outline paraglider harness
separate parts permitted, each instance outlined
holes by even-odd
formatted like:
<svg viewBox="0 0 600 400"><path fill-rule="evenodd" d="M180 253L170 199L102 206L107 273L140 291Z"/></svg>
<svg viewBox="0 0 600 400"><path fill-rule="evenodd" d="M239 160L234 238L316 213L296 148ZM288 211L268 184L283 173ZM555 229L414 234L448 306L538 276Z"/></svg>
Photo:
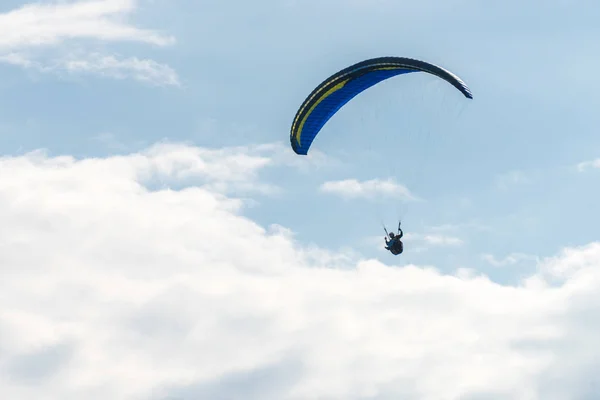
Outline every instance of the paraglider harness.
<svg viewBox="0 0 600 400"><path fill-rule="evenodd" d="M389 250L393 255L400 255L403 251L403 244L401 240L400 240L403 236L403 232L401 228L401 221L399 221L398 229L398 233L396 236L393 232L389 233L384 225L384 229L386 234L385 241L386 244L385 249ZM390 240L387 239L389 235Z"/></svg>

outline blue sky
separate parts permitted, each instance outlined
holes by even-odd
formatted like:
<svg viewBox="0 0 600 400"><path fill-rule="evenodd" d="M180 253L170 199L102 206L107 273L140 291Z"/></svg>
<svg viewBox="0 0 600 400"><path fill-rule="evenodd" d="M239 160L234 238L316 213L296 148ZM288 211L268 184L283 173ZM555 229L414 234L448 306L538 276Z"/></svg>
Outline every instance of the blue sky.
<svg viewBox="0 0 600 400"><path fill-rule="evenodd" d="M222 1L110 0L26 3L12 0L0 4L0 146L6 167L3 188L5 245L16 252L3 260L7 274L22 265L46 271L48 281L69 280L71 262L109 286L110 277L149 279L148 286L134 288L143 298L152 291L152 274L176 279L213 277L224 289L256 283L246 273L285 275L284 282L317 280L310 267L365 271L367 283L343 283L322 270L324 280L350 296L355 284L377 297L377 283L389 275L389 282L425 282L432 266L443 297L456 292L443 286L447 279L465 279L464 285L479 294L477 275L485 276L483 284L507 292L488 302L507 300L513 290L525 290L514 298L537 299L539 281L559 279L566 291L585 273L593 274L600 261L598 247L600 157L598 56L596 49L600 3L589 1L476 2L427 0L417 3L383 1ZM359 60L385 55L414 57L440 65L459 75L474 92L470 102L448 84L428 75L408 74L385 82L354 99L325 126L307 157L296 156L289 146L289 129L296 110L309 92L327 76ZM248 368L302 383L284 397L276 386L248 376L258 398L301 398L319 393L325 398L350 398L346 375L327 389L295 369L295 362L331 373L335 367L296 355L279 367L269 356L250 353L212 376L210 371L178 375L175 363L163 384L183 399L188 392L237 397L231 386L219 383L217 377ZM532 374L509 389L487 386L485 377L448 391L450 398L479 393L508 393L515 399L549 399ZM150 320L171 306L185 314L185 301L194 299L193 290L170 299L150 297L148 303L132 301ZM406 237L405 254L396 258L384 251L381 222L393 228L401 211ZM425 393L413 388L387 391L389 382L365 376L354 398L387 398L385 393ZM4 310L4 318L24 310L48 295L41 280ZM131 386L107 376L114 398L141 397L150 386L143 379ZM323 282L311 290L309 282L288 299L290 308L314 290L330 300ZM21 397L34 394L7 378L0 385ZM510 327L524 316L515 305L503 320ZM101 297L117 295L108 288L99 290L94 306L102 314ZM234 311L246 323L265 310ZM56 398L69 398L80 392L67 386L57 390ZM587 398L567 383L564 398ZM460 318L453 322L466 332L478 332L479 322L462 326ZM246 257L258 252L262 264L231 256L238 251ZM552 315L553 293L538 293ZM403 186L421 200L407 203L401 196ZM222 265L242 274L234 277L211 269ZM269 337L250 327L249 335L259 343ZM243 290L232 304L241 304L253 295ZM30 338L16 346L26 352L30 344L44 341ZM5 322L12 335L27 326ZM441 374L435 385L446 389L452 386ZM128 340L125 334L109 344L116 349ZM337 328L324 328L333 347ZM75 252L69 242L88 237ZM180 388L195 380L208 386ZM492 315L477 309L473 320ZM432 297L414 310L430 308ZM220 239L215 248L198 245ZM98 215L117 224L104 226ZM367 348L357 359L373 356ZM225 242L241 248L223 250ZM577 359L585 375L588 364ZM275 288L267 298L277 299ZM60 322L47 320L46 328Z"/></svg>
<svg viewBox="0 0 600 400"><path fill-rule="evenodd" d="M443 65L463 77L476 95L472 104L465 104L460 96L431 77L405 76L379 86L346 107L326 128L314 148L343 163L343 167L323 169L307 178L286 167L265 171L264 177L285 190L283 197L265 198L247 214L262 224L279 223L295 231L301 240L328 247L351 246L372 257L386 257L378 247L363 244L365 237L380 235L380 219L394 226L395 205L371 205L359 199L347 202L315 190L326 180L357 179L362 180L394 178L399 184L417 184L427 202L411 206L404 222L408 232L428 234L434 226L478 223L489 228L484 232L465 229L452 233L466 243L460 248L444 248L404 259L440 263L454 256L451 267L478 262L479 253L491 253L501 258L512 252L530 252L540 256L553 254L564 244L577 245L595 239L595 201L594 173L581 176L573 167L596 156L598 147L594 94L599 84L591 72L598 67L598 59L590 49L596 7L591 3L578 3L577 8L562 2L539 2L526 7L511 2L492 6L473 3L404 5L382 2L377 6L361 2L345 4L341 12L339 2L265 2L246 4L215 2L138 2L126 15L132 26L153 31L132 38L125 36L111 40L94 37L60 37L58 45L8 47L7 52L34 57L50 66L59 58L120 56L151 60L173 70L179 85L169 85L164 74L152 79L164 80L160 88L137 81L64 71L57 67L53 73L4 65L5 89L11 93L3 102L5 132L1 144L5 153L16 154L42 147L52 153L96 156L138 149L163 139L210 147L235 146L276 142L286 145L290 122L301 101L315 85L331 73L361 59L386 54L416 57ZM464 108L458 119L450 112L435 113L431 106L448 105ZM328 230L316 222L325 216L332 221ZM155 35L162 46L144 44ZM118 148L97 139L110 136ZM5 11L18 10L18 4L5 5ZM420 133L432 135L426 140L418 137ZM105 18L118 17L119 11Z"/></svg>

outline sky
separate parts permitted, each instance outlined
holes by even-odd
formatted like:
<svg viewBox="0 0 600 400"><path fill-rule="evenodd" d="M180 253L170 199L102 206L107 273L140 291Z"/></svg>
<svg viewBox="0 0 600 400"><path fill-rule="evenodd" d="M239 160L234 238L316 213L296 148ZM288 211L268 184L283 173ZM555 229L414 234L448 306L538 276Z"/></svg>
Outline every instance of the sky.
<svg viewBox="0 0 600 400"><path fill-rule="evenodd" d="M23 2L3 0L0 11L0 394L10 399L235 400L418 400L588 400L600 398L600 240L596 229L600 222L600 95L598 39L600 4L596 1L547 0L488 2L469 0L424 0L420 2L340 0L229 1L117 0ZM366 58L390 55L421 59L451 70L465 81L475 96L469 101L447 83L426 74L400 75L364 92L338 112L321 131L307 156L295 155L289 144L289 129L298 107L315 86L334 72ZM395 257L384 249L382 224L393 230L401 217L406 252Z"/></svg>

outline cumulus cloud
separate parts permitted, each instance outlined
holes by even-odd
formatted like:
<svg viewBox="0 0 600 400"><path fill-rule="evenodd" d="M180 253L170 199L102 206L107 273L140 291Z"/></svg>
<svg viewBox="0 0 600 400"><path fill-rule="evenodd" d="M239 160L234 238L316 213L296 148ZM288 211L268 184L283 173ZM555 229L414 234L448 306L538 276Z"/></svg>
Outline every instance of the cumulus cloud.
<svg viewBox="0 0 600 400"><path fill-rule="evenodd" d="M383 197L390 198L395 198L407 200L416 200L416 197L404 186L391 179L383 180L379 179L375 179L364 181L359 181L355 179L345 179L347 180L331 181L323 183L320 188L322 192L334 194L347 198L358 198L375 199Z"/></svg>
<svg viewBox="0 0 600 400"><path fill-rule="evenodd" d="M498 284L479 274L444 275L435 269L411 265L401 268L302 245L283 226L263 227L241 215L243 200L212 190L214 183L235 181L242 175L249 179L272 160L241 149L212 150L179 145L158 145L142 152L116 157L82 159L50 157L41 152L0 159L0 365L0 392L5 398L32 399L248 399L275 400L326 399L473 399L496 398L557 400L592 397L600 358L599 320L600 306L600 242L568 250L539 264L539 272L516 286ZM168 190L148 185L156 175L171 183ZM200 175L206 179L200 183L185 179Z"/></svg>
<svg viewBox="0 0 600 400"><path fill-rule="evenodd" d="M270 145L244 146L217 149L193 147L183 144L165 142L153 146L143 151L138 159L142 164L136 165L135 174L141 181L154 187L164 187L170 185L169 187L185 187L190 185L199 184L212 191L224 194L235 193L274 194L280 192L277 186L259 181L259 172L267 168L277 166L281 161L272 155L273 149Z"/></svg>
<svg viewBox="0 0 600 400"><path fill-rule="evenodd" d="M166 46L174 43L174 38L152 30L142 29L126 23L126 16L136 10L137 0L96 0L66 3L38 4L30 4L0 15L0 62L38 70L42 72L66 71L72 73L80 72L97 73L103 76L119 78L132 77L137 80L159 84L178 85L179 81L174 70L167 66L152 60L135 57L127 57L120 59L115 54L98 54L93 41L115 42L137 42L159 46Z"/></svg>

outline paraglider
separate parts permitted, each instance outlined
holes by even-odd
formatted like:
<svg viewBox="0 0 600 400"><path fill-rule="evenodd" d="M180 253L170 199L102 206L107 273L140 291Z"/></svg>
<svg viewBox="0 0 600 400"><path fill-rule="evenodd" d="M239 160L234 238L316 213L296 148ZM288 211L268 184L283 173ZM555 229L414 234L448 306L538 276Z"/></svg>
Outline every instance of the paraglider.
<svg viewBox="0 0 600 400"><path fill-rule="evenodd" d="M403 236L403 232L401 228L401 220L398 226L398 235L393 232L388 233L386 228L384 227L386 233L385 242L386 244L385 249L390 251L394 255L400 255L403 251L403 244L401 240ZM387 239L389 235L390 240Z"/></svg>
<svg viewBox="0 0 600 400"><path fill-rule="evenodd" d="M414 72L425 72L437 76L453 85L468 99L473 98L470 90L462 80L451 72L440 67L426 62L404 57L379 57L360 62L346 68L332 75L314 89L301 105L296 114L291 127L290 138L291 146L295 153L301 155L306 155L313 141L321 129L332 116L348 102L362 92L384 80L402 74Z"/></svg>
<svg viewBox="0 0 600 400"><path fill-rule="evenodd" d="M383 81L398 75L416 72L424 72L438 77L450 83L468 99L473 99L471 91L459 77L444 68L422 61L410 58L400 57L379 57L359 62L341 70L332 75L316 87L303 102L297 111L290 130L290 141L293 151L299 155L307 155L312 143L323 127L345 104L367 89ZM385 248L395 255L403 253L403 244L401 240L403 234L399 223L397 235L386 231Z"/></svg>

